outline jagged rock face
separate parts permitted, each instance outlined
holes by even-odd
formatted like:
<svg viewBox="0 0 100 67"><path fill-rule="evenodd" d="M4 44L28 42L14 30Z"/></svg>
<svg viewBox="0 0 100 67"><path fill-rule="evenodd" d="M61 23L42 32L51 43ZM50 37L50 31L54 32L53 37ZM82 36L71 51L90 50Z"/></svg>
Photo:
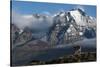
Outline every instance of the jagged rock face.
<svg viewBox="0 0 100 67"><path fill-rule="evenodd" d="M70 11L71 14L75 20L78 28L79 25L79 29L82 33L83 32L84 37L89 38L92 38L96 36L95 32L96 34L96 19L90 16L86 15L86 13L79 9L77 10ZM88 29L88 33L87 31ZM88 37L88 36L89 36L90 37Z"/></svg>
<svg viewBox="0 0 100 67"><path fill-rule="evenodd" d="M59 53L57 52L63 53L63 51L59 50L59 52L57 47L56 51L55 50L53 52L52 47L56 47L63 44L67 44L67 45L71 43L73 46L73 41L76 45L78 44L85 48L85 44L84 44L85 42L87 46L89 42L89 45L95 45L95 40L92 40L89 38L93 38L95 39L96 35L96 19L90 16L86 15L87 14L83 11L79 9L73 9L73 10L66 12L67 11L60 12L52 16L52 21L51 18L49 19L51 20L50 23L52 25L46 27L47 24L48 26L49 22L43 26L45 26L43 29L41 25L42 24L47 22L49 17L44 15L39 15L37 14L32 16L34 17L36 22L36 27L33 22L30 27L30 24L27 28L27 24L25 25L23 26L25 26L23 30L21 32L21 29L16 26L17 25L11 24L11 31L12 43L12 47L15 49L12 49L12 60L14 65L18 65L17 64L21 65L31 62L33 59L33 57L38 56L40 53L41 55L44 50L46 53L49 48L51 52L51 53L54 52L53 54L55 55L55 51L56 52ZM84 41L83 37L87 38L91 40L91 41ZM42 41L42 39L47 39L44 41ZM93 49L96 46L92 46ZM82 42L81 42L78 40L82 40ZM69 47L65 45L67 48ZM70 51L69 49L68 51L70 54L69 50ZM65 47L66 51L68 50L66 49ZM40 26L39 28L37 27ZM71 48L72 51L73 49ZM41 31L42 29L42 33ZM63 49L62 47L61 49ZM44 29L45 28L47 29ZM38 32L40 33L37 33Z"/></svg>
<svg viewBox="0 0 100 67"><path fill-rule="evenodd" d="M13 24L11 24L11 38L12 36L11 40L12 38L12 43L14 43L14 42L19 35L19 31L20 31L18 27L17 29L17 26Z"/></svg>
<svg viewBox="0 0 100 67"><path fill-rule="evenodd" d="M17 38L14 44L18 45L16 44L22 44L32 39L32 32L30 31L23 31Z"/></svg>
<svg viewBox="0 0 100 67"><path fill-rule="evenodd" d="M22 33L21 31L18 27L13 24L11 24L11 31L12 43L12 45L13 43L12 48L16 47L16 46L24 43L32 39L32 33L29 29L25 29Z"/></svg>
<svg viewBox="0 0 100 67"><path fill-rule="evenodd" d="M80 9L73 9L73 10L66 12L61 12L54 16L54 25L52 29L51 27L52 30L50 34L49 32L49 38L50 38L51 35L51 39L49 39L50 41L51 44L59 44L66 43L67 39L69 41L68 39L72 40L72 38L73 40L78 39L80 40L82 37L90 38L94 38L96 36L95 32L96 34L96 19L90 16L86 15L86 13ZM87 32L87 29L91 29L93 30L88 30ZM73 39L74 37L76 38L74 39Z"/></svg>
<svg viewBox="0 0 100 67"><path fill-rule="evenodd" d="M83 10L79 9L73 9L69 11L63 11L51 16L36 14L32 14L34 15L30 17L35 19L33 21L32 19L30 23L31 25L28 24L28 27L26 23L26 27L24 27L23 31L24 31L21 35L17 37L17 38L16 40L15 35L16 35L20 34L18 33L20 30L19 28L19 31L15 33L14 31L12 32L16 34L12 37L14 37L13 40L15 37L15 43L23 43L33 38L37 39L41 39L41 38L46 36L47 37L47 41L52 45L55 44L59 44L66 43L71 39L75 40L76 39L81 39L79 38L84 37L89 38L86 36L90 35L86 33L88 31L85 29L91 29L95 30L91 32L92 34L91 36L92 38L96 36L96 19L92 17L87 15ZM35 23L36 25L33 24ZM90 31L92 30L87 30ZM36 33L37 32L39 33Z"/></svg>
<svg viewBox="0 0 100 67"><path fill-rule="evenodd" d="M81 9L77 9L77 10L70 11L71 16L75 19L77 25L81 26L90 27L96 26L96 19L92 17L87 15L85 12L81 11L79 10Z"/></svg>
<svg viewBox="0 0 100 67"><path fill-rule="evenodd" d="M88 28L90 29L85 29L84 36L87 38L92 38L96 37L96 31L92 28Z"/></svg>

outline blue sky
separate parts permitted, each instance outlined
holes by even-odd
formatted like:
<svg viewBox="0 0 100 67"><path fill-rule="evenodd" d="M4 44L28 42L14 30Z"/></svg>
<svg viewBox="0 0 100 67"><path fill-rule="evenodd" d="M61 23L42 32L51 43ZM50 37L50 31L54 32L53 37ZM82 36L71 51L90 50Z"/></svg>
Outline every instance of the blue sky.
<svg viewBox="0 0 100 67"><path fill-rule="evenodd" d="M50 3L46 3L38 2L34 2L20 1L13 1L12 4L12 10L15 12L22 14L29 14L40 13L41 14L42 13L53 14L62 10L67 11L77 7L79 7L85 10L86 13L91 16L96 17L96 6L89 5L85 5L71 4L64 4Z"/></svg>

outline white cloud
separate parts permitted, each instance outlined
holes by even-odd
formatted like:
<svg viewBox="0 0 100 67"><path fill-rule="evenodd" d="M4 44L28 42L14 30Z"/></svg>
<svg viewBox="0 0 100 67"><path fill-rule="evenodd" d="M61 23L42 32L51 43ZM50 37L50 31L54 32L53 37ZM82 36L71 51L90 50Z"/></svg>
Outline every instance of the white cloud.
<svg viewBox="0 0 100 67"><path fill-rule="evenodd" d="M12 14L12 23L16 25L18 28L23 29L26 27L27 27L33 30L35 29L36 30L42 30L40 31L48 29L52 24L53 22L52 21L52 17L48 16L48 17L45 18L47 19L41 18L43 17L37 18L33 15L24 15L17 13L13 11Z"/></svg>
<svg viewBox="0 0 100 67"><path fill-rule="evenodd" d="M79 8L83 11L85 11L84 7L80 5L78 5L74 8Z"/></svg>
<svg viewBox="0 0 100 67"><path fill-rule="evenodd" d="M52 14L46 11L45 11L43 12L42 13L42 14L46 15L50 15Z"/></svg>

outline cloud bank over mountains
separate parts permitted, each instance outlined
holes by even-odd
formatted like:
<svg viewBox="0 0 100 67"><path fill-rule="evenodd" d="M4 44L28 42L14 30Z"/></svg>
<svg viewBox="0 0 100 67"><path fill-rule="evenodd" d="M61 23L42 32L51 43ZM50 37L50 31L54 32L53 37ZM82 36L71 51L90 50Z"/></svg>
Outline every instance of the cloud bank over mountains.
<svg viewBox="0 0 100 67"><path fill-rule="evenodd" d="M38 16L38 14L36 15L30 15L32 14L28 15L25 15L17 13L13 11L12 14L12 24L15 24L18 28L23 30L23 29L27 27L28 28L33 30L37 30L41 31L39 30L43 31L47 29L53 24L53 20L52 16L46 15L48 16Z"/></svg>

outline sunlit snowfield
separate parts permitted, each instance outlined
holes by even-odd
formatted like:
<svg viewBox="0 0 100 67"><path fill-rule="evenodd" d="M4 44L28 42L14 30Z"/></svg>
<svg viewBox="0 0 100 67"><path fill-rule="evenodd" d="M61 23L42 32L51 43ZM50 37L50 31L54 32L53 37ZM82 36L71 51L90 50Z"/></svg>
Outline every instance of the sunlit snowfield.
<svg viewBox="0 0 100 67"><path fill-rule="evenodd" d="M11 3L12 7L11 12L11 51L11 65L16 66L31 65L50 64L64 63L81 62L96 61L96 6L84 5L80 5L64 4L46 3L32 2L16 1L12 1Z"/></svg>

